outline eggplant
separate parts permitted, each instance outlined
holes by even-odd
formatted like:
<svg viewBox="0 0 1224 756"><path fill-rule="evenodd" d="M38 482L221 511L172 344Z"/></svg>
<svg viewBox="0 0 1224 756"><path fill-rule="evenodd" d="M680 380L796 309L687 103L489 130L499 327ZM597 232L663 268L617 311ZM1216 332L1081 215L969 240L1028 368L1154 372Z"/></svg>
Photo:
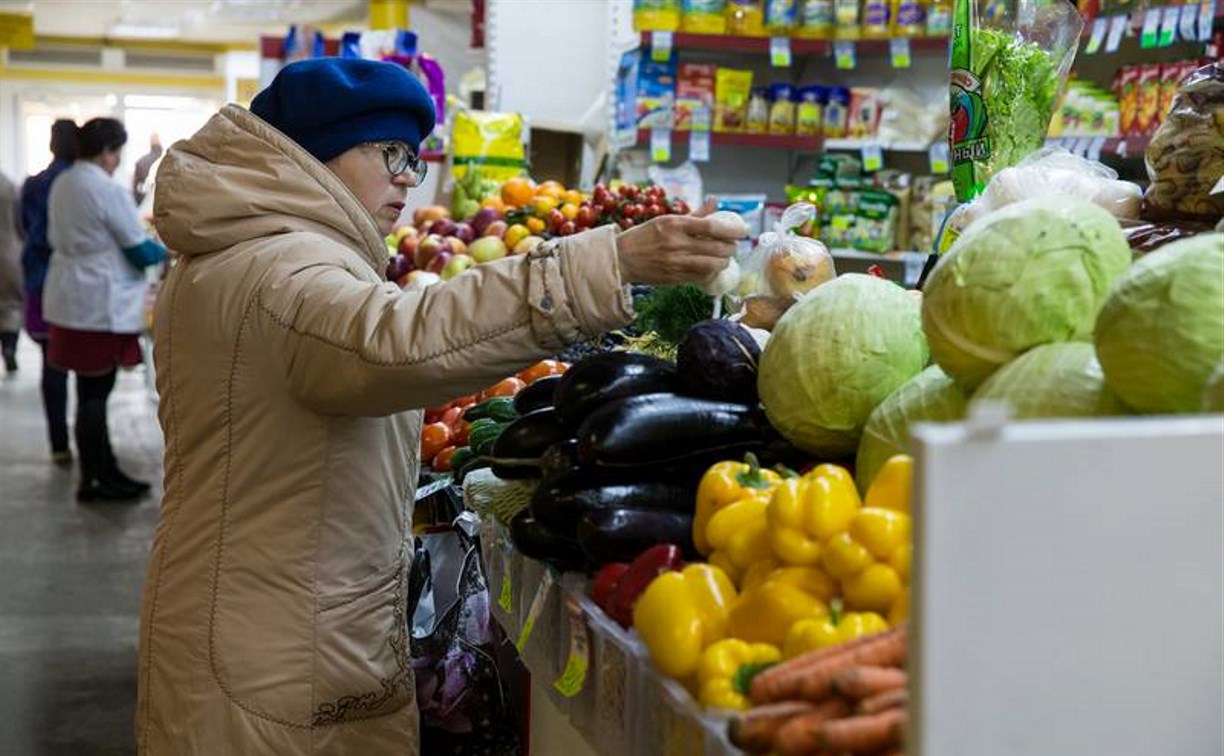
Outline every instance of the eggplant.
<svg viewBox="0 0 1224 756"><path fill-rule="evenodd" d="M575 536L579 519L586 513L599 509L634 508L667 510L692 513L695 507L697 481L687 485L655 481L640 482L628 481L603 484L585 471L577 470L560 478L546 481L534 492L530 505L531 512L537 520L559 534L570 537Z"/></svg>
<svg viewBox="0 0 1224 756"><path fill-rule="evenodd" d="M557 386L554 403L562 423L571 430L575 430L592 411L612 401L634 396L675 391L679 383L674 364L653 356L623 352L611 352L592 356L576 364L565 373Z"/></svg>
<svg viewBox="0 0 1224 756"><path fill-rule="evenodd" d="M537 410L552 407L557 387L563 376L555 375L540 378L519 392L513 399L513 408L521 417Z"/></svg>
<svg viewBox="0 0 1224 756"><path fill-rule="evenodd" d="M546 449L570 437L570 433L565 430L560 423L555 408L543 408L523 416L506 426L492 446L491 456L501 459L536 460L540 458Z"/></svg>
<svg viewBox="0 0 1224 756"><path fill-rule="evenodd" d="M724 318L699 322L690 328L678 345L676 365L683 393L692 397L754 405L760 402L757 387L758 365L762 349L745 327Z"/></svg>
<svg viewBox="0 0 1224 756"><path fill-rule="evenodd" d="M759 409L745 405L676 396L672 394L653 394L620 400L606 405L595 411L580 427L578 455L581 464L611 467L674 463L707 458L712 454L738 460L746 451L754 451L777 439L777 435Z"/></svg>
<svg viewBox="0 0 1224 756"><path fill-rule="evenodd" d="M541 478L541 472L539 467L531 465L509 464L500 462L495 459L490 459L490 466L491 472L498 478L504 480L513 480L536 479Z"/></svg>
<svg viewBox="0 0 1224 756"><path fill-rule="evenodd" d="M658 544L677 544L689 559L700 559L692 540L693 513L651 509L621 508L604 508L585 513L579 520L577 531L577 541L582 551L590 562L601 565L613 562L630 562L647 549Z"/></svg>
<svg viewBox="0 0 1224 756"><path fill-rule="evenodd" d="M512 518L509 525L510 539L516 549L525 556L552 564L563 571L577 571L585 569L587 565L585 555L573 539L562 537L536 520L525 508Z"/></svg>
<svg viewBox="0 0 1224 756"><path fill-rule="evenodd" d="M548 447L540 458L540 470L542 477L546 480L556 478L578 467L578 439L568 439Z"/></svg>

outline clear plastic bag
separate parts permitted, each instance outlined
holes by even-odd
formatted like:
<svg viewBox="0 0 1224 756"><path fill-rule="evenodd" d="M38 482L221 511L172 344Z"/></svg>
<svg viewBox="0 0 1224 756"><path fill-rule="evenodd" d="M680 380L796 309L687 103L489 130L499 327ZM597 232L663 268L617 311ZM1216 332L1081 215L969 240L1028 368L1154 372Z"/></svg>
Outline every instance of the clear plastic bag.
<svg viewBox="0 0 1224 756"><path fill-rule="evenodd" d="M752 289L755 293L784 298L798 298L819 285L835 277L836 273L832 257L825 245L818 240L796 234L794 230L816 218L816 207L809 203L796 203L787 208L773 230L761 234L755 247L746 257L743 267L745 279L753 282Z"/></svg>
<svg viewBox="0 0 1224 756"><path fill-rule="evenodd" d="M1184 80L1177 90L1171 111L1150 142L1146 154L1147 171L1151 182L1143 201L1143 218L1150 220L1189 220L1218 221L1224 214L1224 192L1219 191L1224 178L1224 64L1217 61L1198 69Z"/></svg>
<svg viewBox="0 0 1224 756"><path fill-rule="evenodd" d="M1019 201L1056 194L1066 194L1082 198L1101 206L1119 219L1135 219L1139 217L1142 191L1136 184L1118 179L1116 171L1102 164L1073 154L1062 148L1045 148L1031 155L1017 165L1003 169L993 177L983 193L976 199L957 208L945 224L938 247L944 251L956 237L976 221L994 211Z"/></svg>

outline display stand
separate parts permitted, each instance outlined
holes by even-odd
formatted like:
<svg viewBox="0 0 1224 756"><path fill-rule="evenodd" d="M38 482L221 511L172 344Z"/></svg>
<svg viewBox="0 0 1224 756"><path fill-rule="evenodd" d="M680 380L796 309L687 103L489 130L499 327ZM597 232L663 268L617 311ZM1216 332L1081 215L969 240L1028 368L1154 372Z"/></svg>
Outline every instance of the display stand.
<svg viewBox="0 0 1224 756"><path fill-rule="evenodd" d="M911 756L1094 754L1193 756L1224 753L1224 701L1224 415L1193 417L919 426L917 438L915 627L911 648Z"/></svg>

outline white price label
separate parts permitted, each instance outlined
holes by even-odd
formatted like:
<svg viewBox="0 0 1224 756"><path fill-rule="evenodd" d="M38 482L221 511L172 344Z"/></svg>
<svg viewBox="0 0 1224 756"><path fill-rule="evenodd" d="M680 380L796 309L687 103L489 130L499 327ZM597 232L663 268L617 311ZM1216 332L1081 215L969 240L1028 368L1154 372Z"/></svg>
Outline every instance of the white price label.
<svg viewBox="0 0 1224 756"><path fill-rule="evenodd" d="M834 42L834 53L837 70L851 70L855 68L857 59L856 45L853 40L839 40Z"/></svg>
<svg viewBox="0 0 1224 756"><path fill-rule="evenodd" d="M791 67L792 57L791 43L789 37L772 37L770 41L770 59L772 67L783 68Z"/></svg>
<svg viewBox="0 0 1224 756"><path fill-rule="evenodd" d="M912 54L910 41L908 38L900 37L890 39L890 55L892 66L899 69L910 68L912 64Z"/></svg>
<svg viewBox="0 0 1224 756"><path fill-rule="evenodd" d="M1179 21L1178 35L1182 40L1189 41L1197 40L1198 36L1198 23L1199 5L1194 4L1182 5Z"/></svg>
<svg viewBox="0 0 1224 756"><path fill-rule="evenodd" d="M1198 41L1206 43L1211 40L1213 21L1218 0L1204 0L1199 7L1199 26Z"/></svg>
<svg viewBox="0 0 1224 756"><path fill-rule="evenodd" d="M1089 160L1096 161L1100 160L1101 154L1106 142L1106 137L1097 137L1092 140L1086 152L1086 156Z"/></svg>
<svg viewBox="0 0 1224 756"><path fill-rule="evenodd" d="M1178 22L1181 10L1181 6L1166 6L1163 11L1160 31L1159 36L1159 47L1167 47L1172 45L1176 39L1177 35Z"/></svg>
<svg viewBox="0 0 1224 756"><path fill-rule="evenodd" d="M928 151L931 172L938 175L948 173L950 168L949 163L949 147L947 142L941 140L931 145Z"/></svg>
<svg viewBox="0 0 1224 756"><path fill-rule="evenodd" d="M652 129L650 141L651 158L652 162L659 163L664 163L670 160L671 154L671 129Z"/></svg>
<svg viewBox="0 0 1224 756"><path fill-rule="evenodd" d="M1159 41L1160 23L1162 16L1161 8L1157 7L1148 7L1143 11L1144 17L1141 31L1140 44L1141 48L1145 49L1156 47Z"/></svg>
<svg viewBox="0 0 1224 756"><path fill-rule="evenodd" d="M552 568L546 569L532 601L515 645L518 652L522 654L534 629L534 625L543 611L549 591L555 579Z"/></svg>
<svg viewBox="0 0 1224 756"><path fill-rule="evenodd" d="M1109 25L1108 19L1102 17L1098 17L1093 24L1091 35L1084 50L1085 54L1096 54L1100 49L1104 41Z"/></svg>
<svg viewBox="0 0 1224 756"><path fill-rule="evenodd" d="M1129 149L1128 147L1129 143L1126 137L1119 139L1118 143L1114 151L1117 156L1124 158L1128 157Z"/></svg>
<svg viewBox="0 0 1224 756"><path fill-rule="evenodd" d="M1118 51L1122 37L1126 29L1128 22L1128 17L1124 15L1115 16L1110 19L1110 25L1105 47L1107 53L1114 53Z"/></svg>
<svg viewBox="0 0 1224 756"><path fill-rule="evenodd" d="M691 114L691 129L695 131L710 131L712 120L711 108L704 106L697 106L692 109Z"/></svg>
<svg viewBox="0 0 1224 756"><path fill-rule="evenodd" d="M666 62L670 60L673 46L673 33L668 31L656 31L651 33L651 60L657 62Z"/></svg>
<svg viewBox="0 0 1224 756"><path fill-rule="evenodd" d="M862 166L864 171L869 172L875 172L879 170L883 167L883 154L881 146L875 143L865 143L861 148Z"/></svg>
<svg viewBox="0 0 1224 756"><path fill-rule="evenodd" d="M695 162L708 162L710 158L710 134L708 130L704 131L699 131L695 130L690 133L689 150L689 159Z"/></svg>

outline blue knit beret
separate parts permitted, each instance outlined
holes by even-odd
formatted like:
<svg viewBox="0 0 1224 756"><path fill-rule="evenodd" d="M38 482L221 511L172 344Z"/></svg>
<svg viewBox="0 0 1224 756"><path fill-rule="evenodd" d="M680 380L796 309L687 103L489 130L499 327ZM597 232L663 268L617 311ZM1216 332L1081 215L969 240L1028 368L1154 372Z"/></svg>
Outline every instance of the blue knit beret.
<svg viewBox="0 0 1224 756"><path fill-rule="evenodd" d="M374 141L403 141L416 151L435 126L434 102L416 76L396 64L359 59L318 58L293 63L283 68L269 86L254 97L249 110L288 136L323 163L359 144Z"/></svg>

